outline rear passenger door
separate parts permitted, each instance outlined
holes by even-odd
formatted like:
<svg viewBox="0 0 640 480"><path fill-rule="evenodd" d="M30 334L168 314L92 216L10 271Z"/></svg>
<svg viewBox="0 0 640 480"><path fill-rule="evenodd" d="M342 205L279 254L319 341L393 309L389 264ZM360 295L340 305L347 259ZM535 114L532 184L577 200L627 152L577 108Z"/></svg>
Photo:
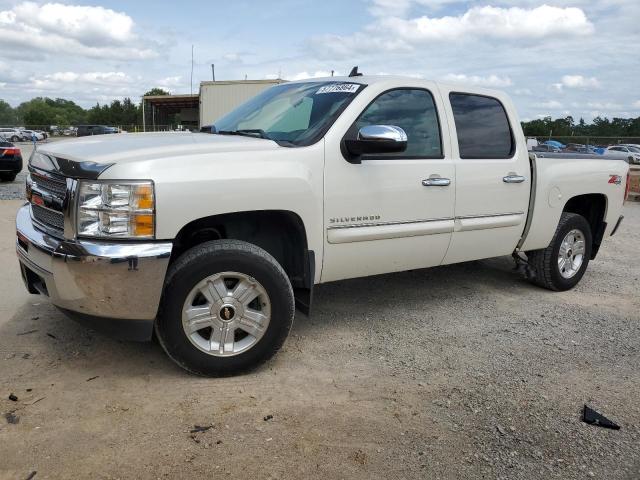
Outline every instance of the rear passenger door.
<svg viewBox="0 0 640 480"><path fill-rule="evenodd" d="M456 184L455 223L451 243L443 263L453 263L510 254L515 248L522 234L526 221L531 182L528 154L521 128L517 122L511 121L507 112L515 112L508 98L499 94L491 95L461 92L443 87L442 94L448 107L447 112L451 129L453 153L456 172Z"/></svg>

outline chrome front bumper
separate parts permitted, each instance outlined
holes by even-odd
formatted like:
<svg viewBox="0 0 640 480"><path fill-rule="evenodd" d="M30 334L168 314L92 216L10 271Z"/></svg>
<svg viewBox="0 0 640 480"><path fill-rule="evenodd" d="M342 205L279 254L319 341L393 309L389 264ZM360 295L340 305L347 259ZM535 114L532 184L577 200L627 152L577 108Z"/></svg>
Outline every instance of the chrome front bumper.
<svg viewBox="0 0 640 480"><path fill-rule="evenodd" d="M19 209L16 220L17 234L17 251L25 284L31 293L41 293L48 296L53 304L63 309L90 317L100 317L108 319L125 319L133 322L143 320L151 326L157 313L172 247L172 242L108 242L80 240L76 241L64 240L50 235L35 227L31 219L30 205L26 204Z"/></svg>

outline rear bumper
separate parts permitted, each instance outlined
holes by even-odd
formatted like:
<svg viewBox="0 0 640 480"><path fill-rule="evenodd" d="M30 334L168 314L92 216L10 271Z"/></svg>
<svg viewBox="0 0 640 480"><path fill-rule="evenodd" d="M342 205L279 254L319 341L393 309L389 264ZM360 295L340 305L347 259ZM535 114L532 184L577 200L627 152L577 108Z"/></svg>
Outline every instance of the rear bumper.
<svg viewBox="0 0 640 480"><path fill-rule="evenodd" d="M172 242L120 242L70 241L51 236L36 228L31 219L30 207L28 203L19 209L16 220L17 232L17 243L16 247L25 284L30 293L40 293L48 296L53 304L87 321L98 330L107 330L121 337L143 340L150 338L154 320L158 310L165 276L172 248Z"/></svg>
<svg viewBox="0 0 640 480"><path fill-rule="evenodd" d="M0 160L0 172L7 172L18 173L22 170L23 162L21 157L17 157L10 158L2 157Z"/></svg>

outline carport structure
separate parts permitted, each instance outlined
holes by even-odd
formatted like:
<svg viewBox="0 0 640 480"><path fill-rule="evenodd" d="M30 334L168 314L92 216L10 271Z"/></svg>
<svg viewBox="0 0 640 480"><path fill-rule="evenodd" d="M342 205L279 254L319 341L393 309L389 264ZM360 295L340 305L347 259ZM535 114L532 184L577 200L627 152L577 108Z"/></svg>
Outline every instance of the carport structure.
<svg viewBox="0 0 640 480"><path fill-rule="evenodd" d="M181 95L168 95L146 96L142 96L143 122L143 131L150 131L165 130L177 123L170 117L179 114L179 123L187 128L197 129L199 120L199 94L183 94Z"/></svg>

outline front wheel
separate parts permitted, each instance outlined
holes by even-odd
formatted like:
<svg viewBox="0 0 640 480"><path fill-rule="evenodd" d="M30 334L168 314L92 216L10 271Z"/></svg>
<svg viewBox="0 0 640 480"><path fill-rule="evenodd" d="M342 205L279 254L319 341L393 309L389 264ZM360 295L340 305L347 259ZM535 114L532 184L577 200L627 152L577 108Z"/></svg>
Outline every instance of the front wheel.
<svg viewBox="0 0 640 480"><path fill-rule="evenodd" d="M160 343L168 355L181 367L195 374L210 376L230 375L251 369L273 356L283 344L292 325L294 314L294 299L292 287L284 270L272 256L257 246L239 240L218 240L204 243L187 251L171 266L167 276L161 309L156 324L156 333Z"/></svg>
<svg viewBox="0 0 640 480"><path fill-rule="evenodd" d="M573 213L563 212L553 238L549 246L544 249L527 252L528 262L535 272L532 282L544 288L556 291L562 291L571 289L580 281L586 270L591 256L592 246L592 235L590 225L583 216Z"/></svg>
<svg viewBox="0 0 640 480"><path fill-rule="evenodd" d="M19 137L14 135L14 136L11 137L11 141L14 142L14 143L19 141L20 139Z"/></svg>
<svg viewBox="0 0 640 480"><path fill-rule="evenodd" d="M16 178L17 177L17 173L1 173L0 176L0 180L3 181L13 182Z"/></svg>

